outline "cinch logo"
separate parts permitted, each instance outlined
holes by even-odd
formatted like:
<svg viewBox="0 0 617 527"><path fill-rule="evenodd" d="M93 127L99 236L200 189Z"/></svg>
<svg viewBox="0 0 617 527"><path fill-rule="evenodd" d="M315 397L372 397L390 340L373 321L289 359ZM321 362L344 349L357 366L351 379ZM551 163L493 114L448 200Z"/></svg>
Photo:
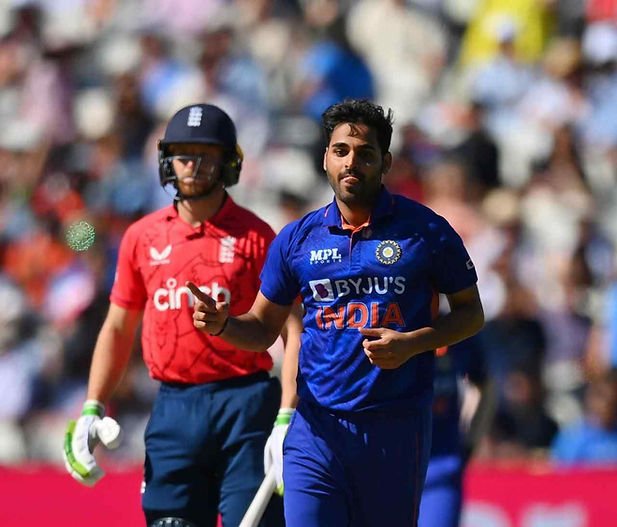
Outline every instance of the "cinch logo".
<svg viewBox="0 0 617 527"><path fill-rule="evenodd" d="M172 249L172 245L168 245L160 252L154 247L150 247L149 252L151 258L150 265L153 266L159 265L166 264L170 263L169 257L171 253Z"/></svg>
<svg viewBox="0 0 617 527"><path fill-rule="evenodd" d="M178 287L178 281L174 278L169 278L166 282L165 287L157 289L154 293L153 298L153 304L158 311L179 310L185 305L189 307L193 307L194 297L190 290L185 286ZM199 286L199 289L212 297L217 301L230 303L231 298L231 292L226 288L220 286L217 282L213 282L210 286Z"/></svg>
<svg viewBox="0 0 617 527"><path fill-rule="evenodd" d="M334 262L341 262L342 258L336 247L331 249L311 250L310 253L310 264L322 264Z"/></svg>
<svg viewBox="0 0 617 527"><path fill-rule="evenodd" d="M341 330L347 328L382 327L393 325L402 329L405 325L399 304L395 302L387 304L384 310L380 312L380 306L379 302L372 302L368 303L358 302L350 302L350 304L333 307L325 306L321 306L316 310L315 319L316 324L319 329L326 330L332 327Z"/></svg>
<svg viewBox="0 0 617 527"><path fill-rule="evenodd" d="M375 294L384 295L390 293L400 295L404 293L406 289L406 281L405 277L399 276L375 276L373 277L364 277L343 279L337 280L325 279L313 280L309 282L313 295L313 299L319 302L327 302L350 295L359 296L369 294Z"/></svg>

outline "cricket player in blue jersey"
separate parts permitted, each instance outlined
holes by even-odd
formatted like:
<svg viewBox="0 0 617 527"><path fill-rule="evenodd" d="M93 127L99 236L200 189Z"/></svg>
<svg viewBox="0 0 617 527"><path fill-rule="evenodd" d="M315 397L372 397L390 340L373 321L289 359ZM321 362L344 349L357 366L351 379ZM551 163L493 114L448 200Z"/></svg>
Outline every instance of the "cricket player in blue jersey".
<svg viewBox="0 0 617 527"><path fill-rule="evenodd" d="M322 121L327 141L323 164L335 196L330 204L284 227L271 245L261 274L262 286L249 313L230 318L228 306L211 298L189 282L196 299L193 317L195 327L245 349L262 350L276 339L296 299L300 296L304 309L297 383L299 403L286 432L283 463L285 516L287 527L370 526L415 526L430 451L434 350L478 333L484 322L474 266L461 240L445 219L421 204L386 191L381 182L391 165L392 114L367 100L346 100L325 110ZM437 293L447 296L449 313L436 317Z"/></svg>
<svg viewBox="0 0 617 527"><path fill-rule="evenodd" d="M433 409L433 427L431 453L420 508L419 527L459 527L463 502L464 471L475 446L487 429L494 412L495 404L493 385L487 371L481 342L477 335L456 344L436 350Z"/></svg>

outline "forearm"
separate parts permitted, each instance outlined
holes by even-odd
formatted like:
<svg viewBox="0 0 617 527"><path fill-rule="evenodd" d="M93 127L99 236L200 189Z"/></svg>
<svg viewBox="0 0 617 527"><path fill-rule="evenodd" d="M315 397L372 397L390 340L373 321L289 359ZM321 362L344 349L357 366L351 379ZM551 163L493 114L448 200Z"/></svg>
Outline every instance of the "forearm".
<svg viewBox="0 0 617 527"><path fill-rule="evenodd" d="M107 403L121 380L126 370L134 343L134 325L123 330L106 321L100 331L94 350L89 376L87 398Z"/></svg>
<svg viewBox="0 0 617 527"><path fill-rule="evenodd" d="M298 402L297 389L297 383L296 381L298 369L298 359L300 342L298 337L293 336L288 338L286 343L281 371L281 376L282 392L280 408L295 408Z"/></svg>
<svg viewBox="0 0 617 527"><path fill-rule="evenodd" d="M238 348L258 352L265 352L281 334L292 310L292 305L287 306L271 303L259 292L250 311L237 317L228 317L219 336L230 344Z"/></svg>
<svg viewBox="0 0 617 527"><path fill-rule="evenodd" d="M257 318L250 313L246 313L237 317L229 317L224 330L219 336L228 343L240 349L258 352L265 352L275 342L279 335L275 330L271 330Z"/></svg>
<svg viewBox="0 0 617 527"><path fill-rule="evenodd" d="M424 327L407 333L408 338L413 344L414 350L419 353L426 351L433 350L459 342L477 333L482 327L484 323L484 318L481 309L458 309L442 316L434 320L431 326Z"/></svg>
<svg viewBox="0 0 617 527"><path fill-rule="evenodd" d="M286 369L284 361L281 374L282 394L280 408L295 408L298 402L296 376L297 374L297 368L293 370Z"/></svg>

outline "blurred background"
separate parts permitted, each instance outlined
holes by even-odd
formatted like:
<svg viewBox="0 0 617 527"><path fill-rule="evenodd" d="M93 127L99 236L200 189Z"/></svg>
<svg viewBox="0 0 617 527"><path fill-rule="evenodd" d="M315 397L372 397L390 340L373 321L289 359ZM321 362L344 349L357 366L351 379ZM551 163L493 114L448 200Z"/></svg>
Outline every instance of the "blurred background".
<svg viewBox="0 0 617 527"><path fill-rule="evenodd" d="M321 165L324 145L318 120L325 107L346 97L368 97L394 111L393 168L384 181L390 190L423 202L447 218L461 234L475 262L487 321L480 338L489 372L498 384L498 410L473 459L488 468L516 462L617 468L617 198L617 0L1 0L0 9L0 466L17 468L41 464L61 467L61 446L66 420L80 414L94 341L107 308L119 241L129 222L172 201L159 185L156 143L168 118L182 105L206 101L222 106L235 120L245 161L239 184L229 191L236 200L259 214L277 230L295 217L332 199ZM106 457L112 463L139 466L143 457L142 434L156 387L143 368L137 341L131 368L109 409L126 430L122 448ZM94 228L94 243L67 243L84 220ZM565 519L549 525L582 527L579 516L559 511ZM486 526L516 525L492 520Z"/></svg>

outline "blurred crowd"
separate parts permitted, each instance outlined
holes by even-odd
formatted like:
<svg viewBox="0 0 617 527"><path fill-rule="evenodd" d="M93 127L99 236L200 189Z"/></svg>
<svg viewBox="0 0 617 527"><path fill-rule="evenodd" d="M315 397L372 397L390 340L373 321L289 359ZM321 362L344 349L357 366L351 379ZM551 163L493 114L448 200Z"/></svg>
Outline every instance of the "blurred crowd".
<svg viewBox="0 0 617 527"><path fill-rule="evenodd" d="M173 200L159 186L156 144L166 120L182 105L208 101L225 108L236 122L245 161L239 185L230 190L234 198L266 219L277 230L297 216L332 199L321 167L324 144L318 123L322 110L345 97L367 97L395 111L394 166L384 181L391 190L419 200L446 217L462 236L476 264L487 323L480 336L489 370L498 387L498 411L475 456L484 460L552 459L558 462L617 462L617 0L2 0L0 8L0 464L60 460L65 421L80 414L94 341L107 308L119 240L130 221ZM124 426L125 442L114 458L142 462L142 429L157 385L145 373L136 341L132 366L109 410ZM96 228L92 247L66 244L67 231L83 220Z"/></svg>

